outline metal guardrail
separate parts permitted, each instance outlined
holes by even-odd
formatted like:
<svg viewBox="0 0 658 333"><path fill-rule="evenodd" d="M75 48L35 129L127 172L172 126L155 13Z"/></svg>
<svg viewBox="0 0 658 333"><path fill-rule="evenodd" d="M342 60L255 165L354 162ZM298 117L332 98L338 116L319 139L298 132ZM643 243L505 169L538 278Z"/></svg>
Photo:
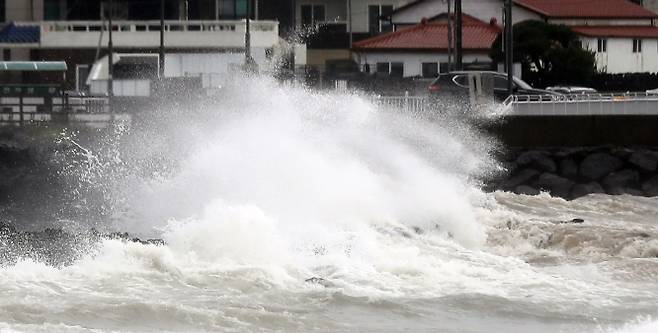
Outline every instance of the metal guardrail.
<svg viewBox="0 0 658 333"><path fill-rule="evenodd" d="M376 104L386 107L399 109L403 110L407 112L422 112L428 110L430 106L429 98L425 96L411 96L406 91L404 96L377 96L374 100Z"/></svg>
<svg viewBox="0 0 658 333"><path fill-rule="evenodd" d="M52 121L56 118L62 119L73 120L91 118L103 117L110 114L110 109L107 97L77 96L73 97L10 96L0 97L0 123L14 123L20 125L25 123L44 122Z"/></svg>
<svg viewBox="0 0 658 333"><path fill-rule="evenodd" d="M635 93L609 94L602 93L598 94L549 95L513 95L508 97L503 104L511 109L510 115L533 116L598 115L658 115L658 94L644 93Z"/></svg>
<svg viewBox="0 0 658 333"><path fill-rule="evenodd" d="M165 20L165 31L241 31L245 30L246 22L243 20ZM16 25L29 26L40 26L42 32L95 32L107 30L107 23L100 21L43 21L39 22L15 22ZM131 21L115 20L112 25L113 31L128 32L153 32L160 31L160 20ZM278 27L278 22L272 21L259 21L250 21L250 29L257 31L276 31Z"/></svg>

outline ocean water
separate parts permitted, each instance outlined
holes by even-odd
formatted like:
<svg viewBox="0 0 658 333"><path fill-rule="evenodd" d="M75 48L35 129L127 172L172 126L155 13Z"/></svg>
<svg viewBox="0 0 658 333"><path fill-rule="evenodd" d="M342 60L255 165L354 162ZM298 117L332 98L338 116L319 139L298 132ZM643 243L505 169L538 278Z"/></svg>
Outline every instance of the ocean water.
<svg viewBox="0 0 658 333"><path fill-rule="evenodd" d="M592 195L569 202L544 194L533 197L500 192L486 193L480 189L482 179L501 171L493 156L500 146L461 118L464 111L454 107L427 114L413 114L372 104L368 98L354 94L317 93L260 79L244 79L217 102L192 108L179 105L167 107L144 127L117 128L118 139L93 148L81 145L73 135L62 133L61 172L70 178L70 211L78 218L56 219L50 222L72 233L92 227L105 231L127 231L140 237L161 237L167 244L160 246L106 239L79 251L64 265L51 265L31 255L0 267L0 332L538 332L658 332L658 198ZM11 244L4 244L3 251L12 251ZM575 218L583 219L584 223L568 223Z"/></svg>

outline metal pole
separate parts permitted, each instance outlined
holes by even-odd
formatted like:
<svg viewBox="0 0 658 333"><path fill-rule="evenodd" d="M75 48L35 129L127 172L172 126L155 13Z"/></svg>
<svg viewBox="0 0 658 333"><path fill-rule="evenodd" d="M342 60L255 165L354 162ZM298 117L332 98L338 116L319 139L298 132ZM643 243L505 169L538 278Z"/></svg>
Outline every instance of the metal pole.
<svg viewBox="0 0 658 333"><path fill-rule="evenodd" d="M164 34L165 26L164 22L165 10L165 0L160 0L160 36L159 59L159 76L160 80L164 79L164 68L165 64L164 59L165 55L164 42Z"/></svg>
<svg viewBox="0 0 658 333"><path fill-rule="evenodd" d="M462 21L462 0L455 0L455 23L456 27L455 36L455 64L457 70L462 70L463 68L462 31L463 26Z"/></svg>
<svg viewBox="0 0 658 333"><path fill-rule="evenodd" d="M108 104L110 113L113 112L112 108L113 86L113 47L112 32L113 28L112 24L113 8L113 0L109 0L108 19L108 91Z"/></svg>
<svg viewBox="0 0 658 333"><path fill-rule="evenodd" d="M351 50L353 42L352 27L352 2L351 0L347 0L348 20L349 32L348 30L349 38L349 46L350 50Z"/></svg>
<svg viewBox="0 0 658 333"><path fill-rule="evenodd" d="M249 64L251 56L250 37L250 4L251 0L248 0L246 6L247 4L246 13L246 20L245 41L245 64Z"/></svg>
<svg viewBox="0 0 658 333"><path fill-rule="evenodd" d="M506 0L505 26L506 40L505 48L506 62L506 66L508 78L507 86L509 95L513 95L513 77L514 73L513 64L513 31L512 8L512 0Z"/></svg>
<svg viewBox="0 0 658 333"><path fill-rule="evenodd" d="M448 72L452 72L453 70L452 56L453 50L453 21L451 4L453 0L447 0L447 10L448 18L447 16L448 22L447 21L448 54Z"/></svg>

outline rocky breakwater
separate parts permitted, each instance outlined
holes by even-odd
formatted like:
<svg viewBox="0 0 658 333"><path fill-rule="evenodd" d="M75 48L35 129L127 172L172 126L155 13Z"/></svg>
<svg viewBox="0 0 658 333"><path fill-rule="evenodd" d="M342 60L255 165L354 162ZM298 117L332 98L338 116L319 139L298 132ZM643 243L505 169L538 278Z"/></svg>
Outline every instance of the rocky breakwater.
<svg viewBox="0 0 658 333"><path fill-rule="evenodd" d="M511 191L518 194L535 195L544 192L567 199L574 199L591 193L604 193L614 195L627 194L641 196L658 196L658 148L636 148L599 147L595 148L547 149L538 150L528 149L509 151L502 159L508 171L505 176L494 181L492 189Z"/></svg>

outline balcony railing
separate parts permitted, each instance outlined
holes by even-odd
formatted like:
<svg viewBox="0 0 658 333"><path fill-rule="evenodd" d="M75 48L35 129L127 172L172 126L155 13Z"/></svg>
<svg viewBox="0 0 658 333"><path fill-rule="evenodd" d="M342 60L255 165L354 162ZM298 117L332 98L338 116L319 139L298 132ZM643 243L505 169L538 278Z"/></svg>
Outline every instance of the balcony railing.
<svg viewBox="0 0 658 333"><path fill-rule="evenodd" d="M246 29L246 20L188 21L176 21L165 21L165 46L177 48L244 48L244 37ZM106 44L109 35L107 22L97 21L44 21L40 22L20 22L16 25L39 26L41 34L40 39L40 47L65 48L96 48L99 43ZM112 27L113 35L113 43L115 47L136 48L158 47L159 43L160 21L153 21L113 21ZM271 47L278 43L278 21L250 21L251 43L252 47Z"/></svg>

